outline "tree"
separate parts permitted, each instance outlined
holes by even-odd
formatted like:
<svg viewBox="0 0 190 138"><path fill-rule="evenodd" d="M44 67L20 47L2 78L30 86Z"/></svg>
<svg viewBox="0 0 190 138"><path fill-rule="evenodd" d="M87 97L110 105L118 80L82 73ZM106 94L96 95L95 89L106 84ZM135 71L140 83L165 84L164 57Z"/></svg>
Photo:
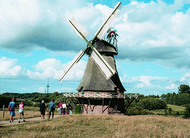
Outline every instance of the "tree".
<svg viewBox="0 0 190 138"><path fill-rule="evenodd" d="M189 85L183 84L181 84L178 88L178 93L180 94L185 93L189 93L190 95L190 89Z"/></svg>
<svg viewBox="0 0 190 138"><path fill-rule="evenodd" d="M165 101L165 100L154 98L144 98L146 99L142 99L139 103L140 106L144 108L143 109L153 110L158 109L165 109L167 106L166 102Z"/></svg>
<svg viewBox="0 0 190 138"><path fill-rule="evenodd" d="M177 94L175 93L168 93L166 96L166 101L168 104L181 105L190 104L190 94L188 93Z"/></svg>
<svg viewBox="0 0 190 138"><path fill-rule="evenodd" d="M0 108L4 107L2 106L5 105L5 107L8 107L8 105L11 100L11 98L7 96L1 95L0 96L0 102L1 100L0 104Z"/></svg>
<svg viewBox="0 0 190 138"><path fill-rule="evenodd" d="M190 118L190 104L185 106L185 110L183 116L183 118Z"/></svg>

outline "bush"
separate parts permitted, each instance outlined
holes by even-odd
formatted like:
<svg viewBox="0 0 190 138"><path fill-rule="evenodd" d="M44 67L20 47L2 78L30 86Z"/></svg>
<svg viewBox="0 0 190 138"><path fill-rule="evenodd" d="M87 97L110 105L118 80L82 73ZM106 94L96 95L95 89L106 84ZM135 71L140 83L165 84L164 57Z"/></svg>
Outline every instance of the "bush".
<svg viewBox="0 0 190 138"><path fill-rule="evenodd" d="M151 110L160 109L165 109L167 106L166 102L164 101L166 100L154 98L144 98L146 99L142 99L139 104L145 109Z"/></svg>
<svg viewBox="0 0 190 138"><path fill-rule="evenodd" d="M25 100L24 103L25 106L32 106L33 104L33 102L29 100Z"/></svg>
<svg viewBox="0 0 190 138"><path fill-rule="evenodd" d="M183 116L183 118L190 118L190 104L185 106L185 110Z"/></svg>
<svg viewBox="0 0 190 138"><path fill-rule="evenodd" d="M140 107L129 107L131 108L127 109L126 114L129 115L144 115L149 114L149 111Z"/></svg>
<svg viewBox="0 0 190 138"><path fill-rule="evenodd" d="M75 114L80 114L81 106L80 105L76 105L75 108Z"/></svg>

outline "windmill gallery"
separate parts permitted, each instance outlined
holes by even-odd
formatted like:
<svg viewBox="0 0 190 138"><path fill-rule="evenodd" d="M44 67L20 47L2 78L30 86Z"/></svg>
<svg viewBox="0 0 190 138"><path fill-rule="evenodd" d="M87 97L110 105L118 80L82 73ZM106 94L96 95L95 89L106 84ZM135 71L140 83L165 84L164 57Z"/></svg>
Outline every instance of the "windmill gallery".
<svg viewBox="0 0 190 138"><path fill-rule="evenodd" d="M87 46L84 51L82 50L78 53L72 61L70 65L65 69L63 76L60 80L60 83L69 71L83 56L85 54L89 55L88 62L85 71L84 75L80 84L77 89L78 93L75 97L78 99L79 104L83 107L82 112L84 114L120 114L124 113L124 92L125 90L119 78L114 57L114 55L117 55L118 53L117 49L116 34L114 30L110 30L109 28L113 20L116 16L119 8L121 4L119 1L109 16L105 21L100 27L91 41L87 41L86 37L88 33L73 17L69 22L82 39L86 40ZM102 39L105 34L109 30L108 37L108 42Z"/></svg>

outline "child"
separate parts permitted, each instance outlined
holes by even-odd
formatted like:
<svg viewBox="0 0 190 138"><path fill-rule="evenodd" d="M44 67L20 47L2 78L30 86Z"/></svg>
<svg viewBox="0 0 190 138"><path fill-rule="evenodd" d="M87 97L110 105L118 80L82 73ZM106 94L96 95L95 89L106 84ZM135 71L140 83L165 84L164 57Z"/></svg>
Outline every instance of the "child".
<svg viewBox="0 0 190 138"><path fill-rule="evenodd" d="M25 121L24 116L24 102L22 100L21 103L19 105L19 114L18 123L20 123L21 114L23 117L23 123Z"/></svg>

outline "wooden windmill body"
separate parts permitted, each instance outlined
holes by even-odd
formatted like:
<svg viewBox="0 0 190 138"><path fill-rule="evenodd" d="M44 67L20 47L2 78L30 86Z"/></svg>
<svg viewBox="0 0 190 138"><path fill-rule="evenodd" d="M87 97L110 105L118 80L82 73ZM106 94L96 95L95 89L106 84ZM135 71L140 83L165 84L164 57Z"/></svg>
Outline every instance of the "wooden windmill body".
<svg viewBox="0 0 190 138"><path fill-rule="evenodd" d="M103 40L96 40L96 48L103 57L108 63L116 72L115 76L114 74L108 81L104 76L104 75L101 70L98 66L94 61L90 55L88 61L83 78L78 88L77 87L78 93L78 98L79 102L83 105L83 113L86 114L101 114L120 113L124 113L124 92L125 90L119 78L116 67L114 56L118 54L115 47L111 44Z"/></svg>
<svg viewBox="0 0 190 138"><path fill-rule="evenodd" d="M75 64L80 60L85 53L89 55L88 63L87 64L83 78L80 84L77 89L78 90L78 94L77 98L82 108L82 113L87 114L103 114L120 113L118 114L124 113L124 92L125 90L119 78L114 57L114 55L118 55L116 48L111 44L101 39L109 27L108 25L121 3L119 2L116 6L113 11L97 32L92 40L88 41L85 37L86 31L79 25L77 21L73 19L69 21L81 37L87 42L87 46L85 50L79 52L73 60L71 65L66 69L64 74L60 81L62 81L64 77L71 68Z"/></svg>

